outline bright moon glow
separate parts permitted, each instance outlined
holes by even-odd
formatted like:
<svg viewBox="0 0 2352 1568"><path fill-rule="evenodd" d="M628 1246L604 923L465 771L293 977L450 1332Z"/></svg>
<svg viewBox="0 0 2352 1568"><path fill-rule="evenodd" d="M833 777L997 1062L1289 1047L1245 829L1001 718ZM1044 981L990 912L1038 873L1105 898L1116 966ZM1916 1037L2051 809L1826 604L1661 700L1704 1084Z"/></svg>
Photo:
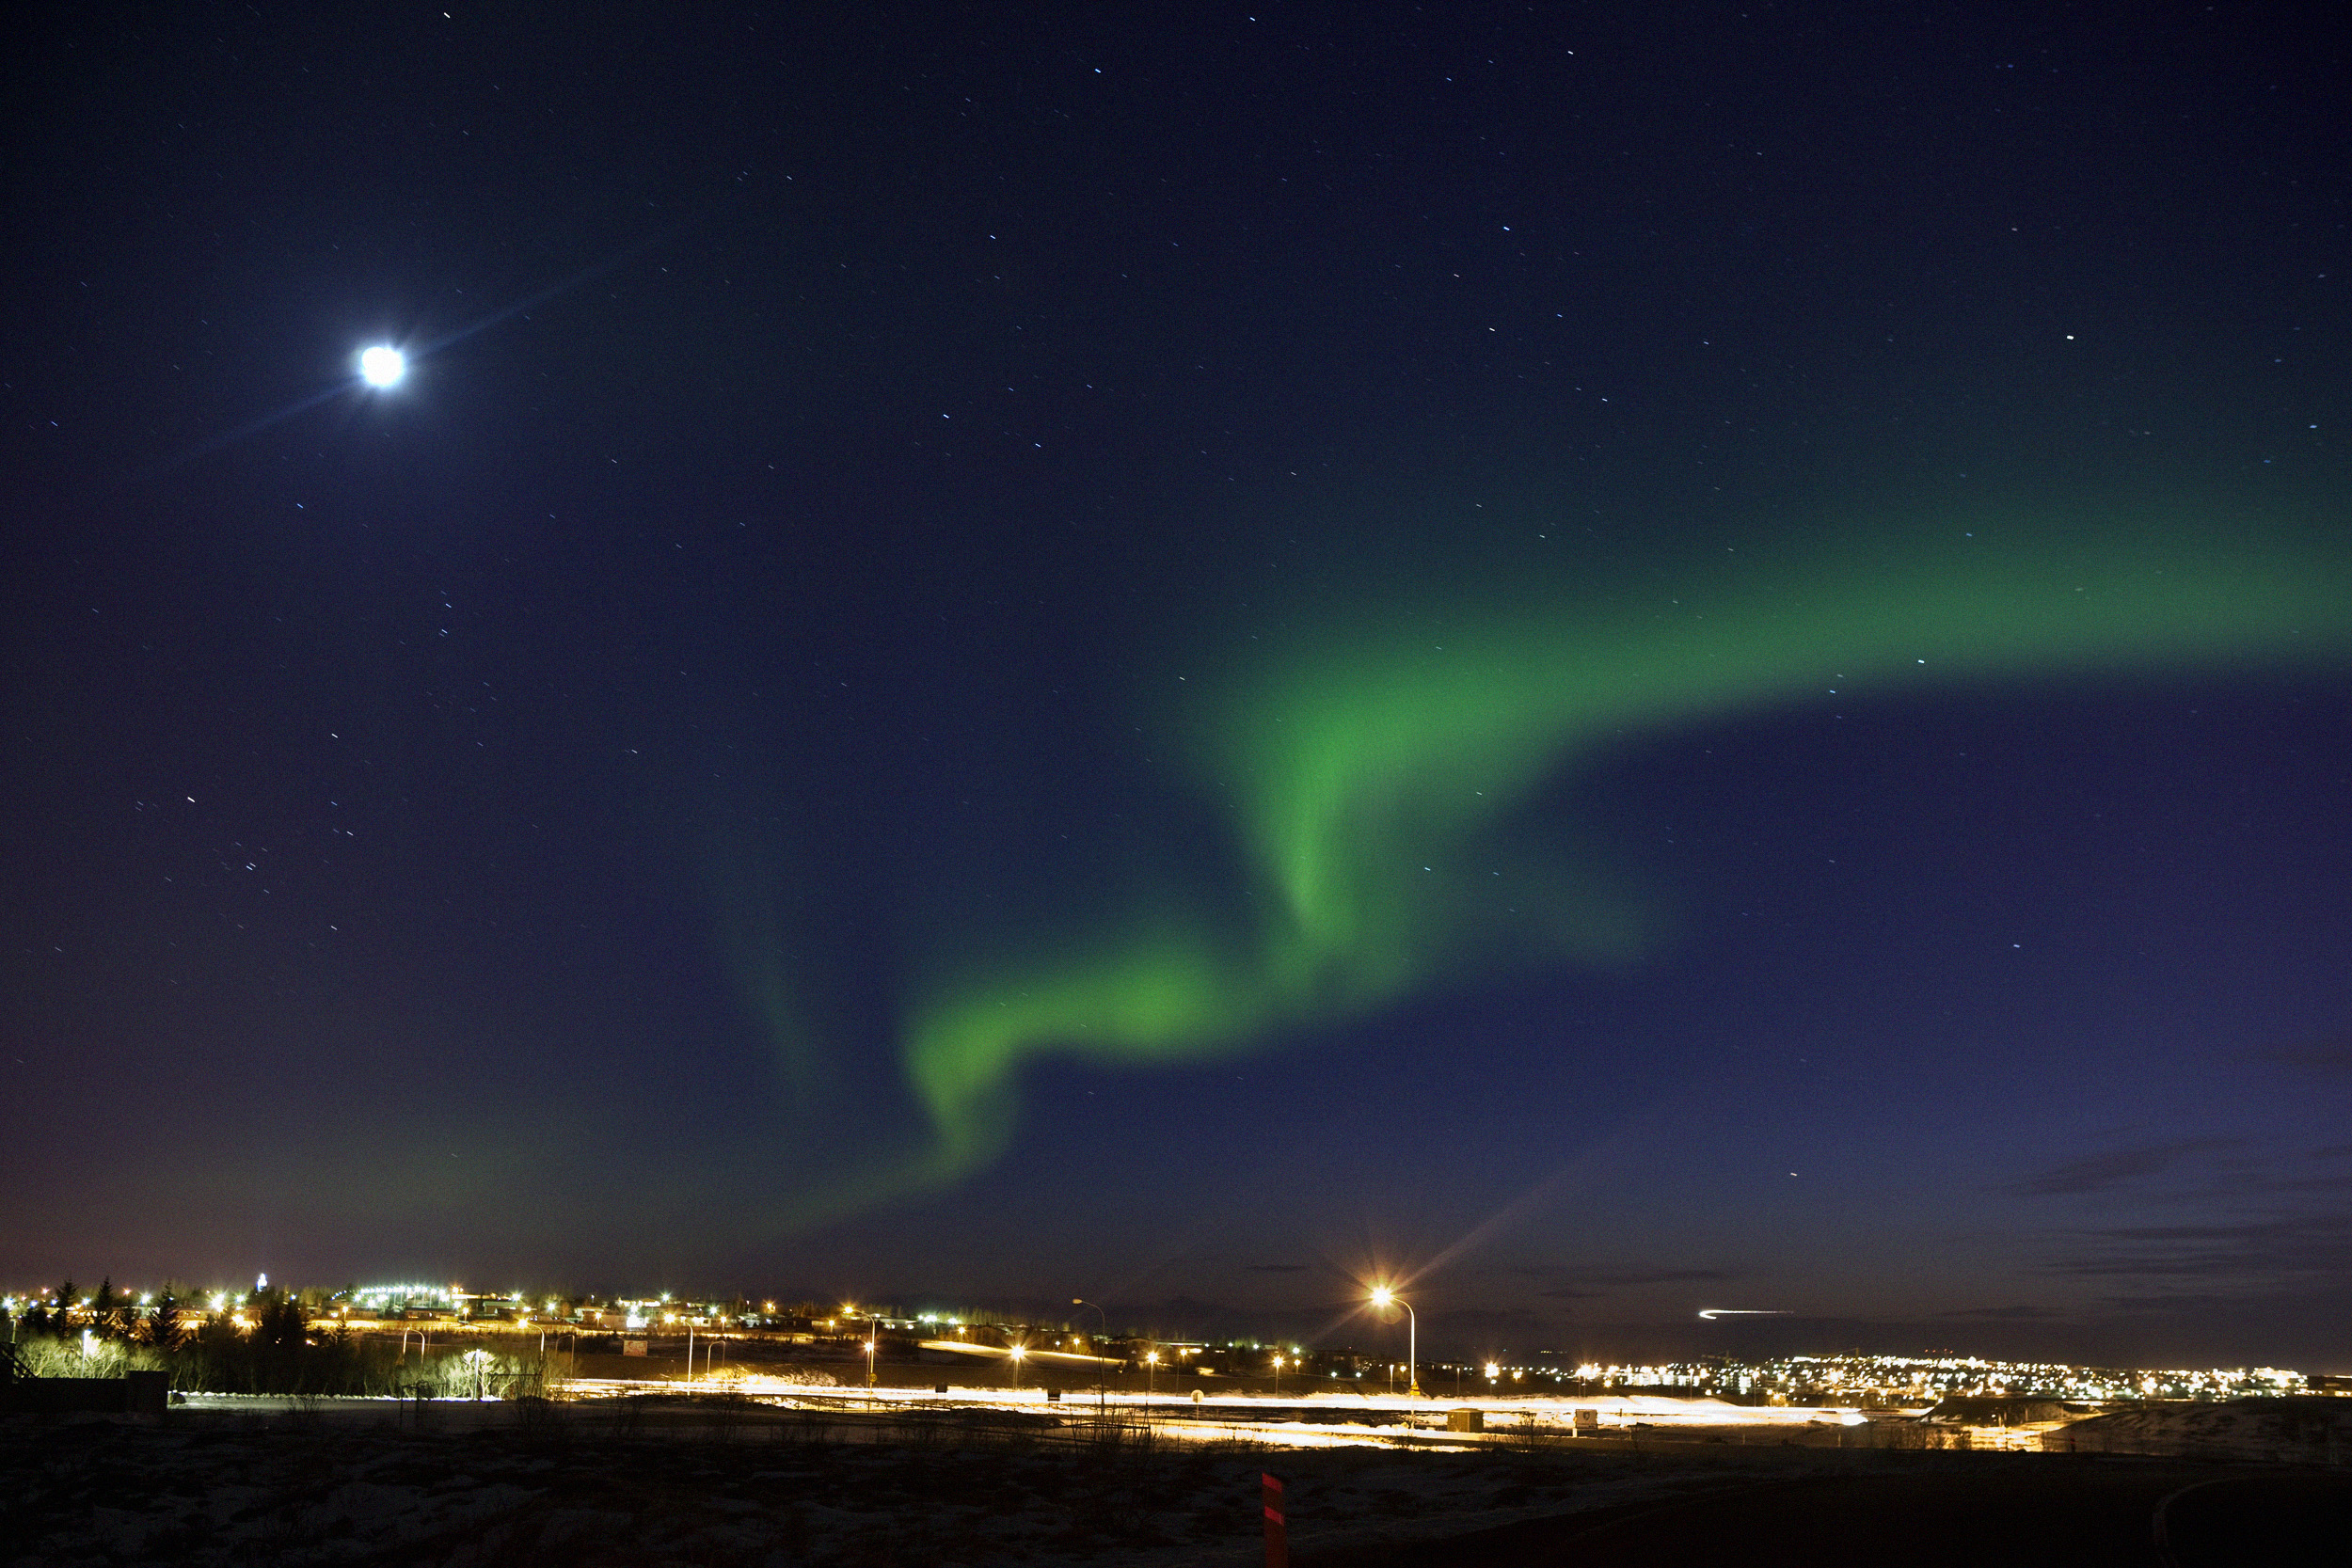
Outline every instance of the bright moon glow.
<svg viewBox="0 0 2352 1568"><path fill-rule="evenodd" d="M405 376L405 356L398 349L378 345L364 350L359 356L359 369L362 379L372 387L388 388L396 384Z"/></svg>

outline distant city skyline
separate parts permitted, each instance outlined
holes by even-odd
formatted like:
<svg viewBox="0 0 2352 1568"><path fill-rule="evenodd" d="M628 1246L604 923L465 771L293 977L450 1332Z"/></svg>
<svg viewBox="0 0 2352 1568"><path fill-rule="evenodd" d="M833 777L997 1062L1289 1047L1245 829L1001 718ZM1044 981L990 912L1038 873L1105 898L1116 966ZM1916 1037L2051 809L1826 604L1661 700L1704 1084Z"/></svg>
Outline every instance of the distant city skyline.
<svg viewBox="0 0 2352 1568"><path fill-rule="evenodd" d="M874 1365L898 1367L913 1345L997 1346L997 1354L1062 1353L1065 1374L1104 1355L1133 1375L1148 1361L1174 1392L1205 1377L1279 1384L1287 1366L1299 1397L1338 1386L1396 1389L1402 1365L1374 1347L1247 1338L1186 1339L1138 1333L1125 1325L1089 1335L1067 1320L965 1318L868 1305L678 1297L533 1297L411 1283L321 1293L315 1322L347 1331L381 1333L437 1321L462 1345L469 1335L562 1331L625 1345L634 1356L666 1335L662 1365L699 1330L711 1338L819 1339L851 1361L862 1339L869 1353L891 1347ZM1748 1359L1721 1354L1658 1363L1574 1359L1553 1352L1433 1350L1420 1364L1431 1376L1451 1375L1452 1394L1503 1395L1538 1395L1563 1388L1867 1408L1977 1398L2087 1402L2202 1401L2352 1392L2352 1378L2272 1367L2127 1367L2003 1359L1950 1351L1912 1354L1854 1351ZM186 1337L215 1319L245 1326L249 1304L267 1292L265 1280L253 1293L214 1292L186 1302L173 1332ZM78 1327L141 1338L141 1315L168 1298L140 1291L135 1309L107 1323L90 1295L65 1315L65 1334ZM0 1297L17 1334L28 1324L58 1335L54 1291L46 1298ZM45 1304L52 1318L26 1315Z"/></svg>
<svg viewBox="0 0 2352 1568"><path fill-rule="evenodd" d="M893 1333L979 1329L1085 1334L1088 1318L1047 1294L1024 1301L954 1301L938 1291L845 1297L785 1290L709 1292L650 1290L471 1289L463 1281L270 1285L265 1275L250 1287L154 1281L119 1287L106 1275L100 1286L75 1280L77 1310L85 1316L103 1287L132 1332L146 1312L166 1300L193 1322L216 1313L234 1316L255 1298L299 1297L326 1320L408 1310L449 1318L632 1331L681 1333L689 1325L749 1331L808 1316L849 1334L869 1320ZM2121 1367L2155 1367L2157 1362L2063 1354L2070 1330L2029 1324L2024 1332L1967 1323L1867 1324L1798 1322L1740 1339L1714 1333L1697 1312L1683 1333L1649 1322L1567 1335L1512 1335L1499 1313L1473 1311L1432 1314L1420 1349L1430 1366L1484 1363L1563 1372L1588 1367L1675 1369L1673 1382L1690 1382L1706 1367L1851 1363L1971 1368L2066 1367L2087 1374ZM1402 1331L1380 1322L1362 1300L1330 1302L1317 1314L1252 1313L1179 1297L1164 1304L1110 1304L1097 1331L1117 1343L1255 1345L1318 1355L1404 1356ZM2209 1397L2194 1380L2220 1367L2267 1373L2269 1367L2240 1358L2174 1358L2161 1362L2172 1397ZM0 1310L19 1328L31 1308L56 1306L57 1286L0 1290ZM2295 1368L2296 1377L2352 1377L2325 1365ZM1962 1378L1953 1392L1981 1392L1979 1382Z"/></svg>

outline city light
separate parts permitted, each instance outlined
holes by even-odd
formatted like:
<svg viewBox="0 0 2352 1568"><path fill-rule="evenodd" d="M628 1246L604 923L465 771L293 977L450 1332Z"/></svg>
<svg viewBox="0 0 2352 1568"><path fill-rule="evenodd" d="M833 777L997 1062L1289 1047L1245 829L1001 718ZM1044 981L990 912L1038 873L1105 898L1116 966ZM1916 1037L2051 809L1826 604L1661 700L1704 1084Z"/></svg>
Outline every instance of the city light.
<svg viewBox="0 0 2352 1568"><path fill-rule="evenodd" d="M896 1402L926 1396L880 1385L881 1324L916 1336L925 1360L952 1348L955 1359L998 1358L1010 1371L990 1390L957 1388L954 1399L1033 1400L1056 1376L1025 1386L1028 1357L1054 1370L1084 1364L1097 1372L1098 1402L1154 1405L1159 1366L1215 1379L1194 1393L1212 1406L1273 1396L1291 1404L1333 1400L1406 1412L1429 1396L1419 1385L1416 1308L1384 1282L1359 1297L1385 1323L1408 1323L1407 1363L1385 1363L1386 1347L1308 1347L1251 1338L1192 1343L1149 1339L1104 1321L1094 1334L1070 1333L1065 1324L985 1319L972 1327L934 1311L856 1309L867 1332L808 1303L702 1302L672 1296L665 1310L645 1300L471 1294L455 1286L393 1284L246 1296L223 1290L167 1298L160 1289L108 1291L103 1302L84 1292L16 1291L0 1298L11 1320L38 1311L74 1359L103 1365L121 1342L145 1343L147 1314L170 1298L175 1336L254 1333L265 1304L342 1334L419 1339L429 1361L447 1357L486 1399L507 1374L504 1350L473 1351L535 1336L540 1354L558 1348L556 1329L567 1328L578 1354L619 1357L625 1332L645 1355L645 1327L694 1342L698 1329L726 1323L727 1345L728 1385L790 1397L812 1378L765 1374L755 1363L799 1357L758 1346L830 1339L839 1359L861 1357L869 1399ZM1473 1387L1479 1403L1553 1421L1570 1407L1598 1410L1602 1425L1797 1420L1847 1428L1894 1417L1949 1424L1973 1420L1955 1401L2062 1403L2078 1416L2092 1407L2352 1392L2352 1381L2276 1368L2104 1368L1956 1354L1800 1354L1747 1362L1725 1356L1656 1362L1575 1360L1543 1350L1443 1361L1458 1396ZM582 1385L623 1388L647 1380L567 1373ZM2003 1443L2033 1423L2013 1412L1999 1420ZM650 1354L675 1355L657 1340Z"/></svg>
<svg viewBox="0 0 2352 1568"><path fill-rule="evenodd" d="M1406 1314L1408 1325L1408 1398L1422 1397L1417 1375L1417 1317L1410 1306L1390 1287L1385 1284L1374 1287L1370 1293L1371 1304L1381 1316L1384 1322L1394 1323L1393 1311L1400 1309Z"/></svg>

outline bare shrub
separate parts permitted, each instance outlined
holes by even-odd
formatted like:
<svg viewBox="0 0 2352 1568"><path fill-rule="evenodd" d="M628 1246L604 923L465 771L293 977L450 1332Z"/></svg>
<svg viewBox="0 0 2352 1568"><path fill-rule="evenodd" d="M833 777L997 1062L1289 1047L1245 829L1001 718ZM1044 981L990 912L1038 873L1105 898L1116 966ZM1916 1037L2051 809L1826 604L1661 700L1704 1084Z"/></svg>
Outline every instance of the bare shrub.
<svg viewBox="0 0 2352 1568"><path fill-rule="evenodd" d="M841 1386L840 1380L834 1372L818 1368L794 1366L763 1375L771 1381L792 1386L818 1388L830 1388Z"/></svg>
<svg viewBox="0 0 2352 1568"><path fill-rule="evenodd" d="M25 1375L43 1378L116 1378L132 1370L169 1370L169 1359L148 1347L117 1339L96 1338L86 1349L82 1340L34 1336L23 1339L15 1346Z"/></svg>

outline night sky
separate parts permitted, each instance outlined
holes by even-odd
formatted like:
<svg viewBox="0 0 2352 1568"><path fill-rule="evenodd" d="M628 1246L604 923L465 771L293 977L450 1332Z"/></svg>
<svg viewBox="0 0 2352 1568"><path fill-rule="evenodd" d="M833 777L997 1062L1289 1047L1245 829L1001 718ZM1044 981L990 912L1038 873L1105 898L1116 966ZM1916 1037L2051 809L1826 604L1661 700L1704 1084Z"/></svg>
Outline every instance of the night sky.
<svg viewBox="0 0 2352 1568"><path fill-rule="evenodd" d="M2352 1370L2352 334L2346 24L2336 7L1256 5L48 8L12 47L4 338L5 965L0 976L4 1281L278 1278L823 1293L919 1307L1098 1299L1136 1328L1384 1335L1345 1309L1375 1276L1409 1280L1426 1350L1608 1355L1917 1349ZM398 387L361 386L356 356L380 343L411 356Z"/></svg>

